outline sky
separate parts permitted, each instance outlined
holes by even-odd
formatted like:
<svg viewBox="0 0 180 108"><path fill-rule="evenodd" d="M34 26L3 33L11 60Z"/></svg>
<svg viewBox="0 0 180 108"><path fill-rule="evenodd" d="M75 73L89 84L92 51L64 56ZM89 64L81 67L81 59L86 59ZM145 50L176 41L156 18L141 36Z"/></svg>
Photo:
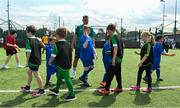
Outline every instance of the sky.
<svg viewBox="0 0 180 108"><path fill-rule="evenodd" d="M110 23L116 23L120 27L120 19L123 18L123 26L129 30L134 30L135 28L140 29L159 26L162 22L163 2L160 2L160 0L10 0L10 19L24 26L29 25L34 25L38 28L42 27L43 25L48 28L53 30L58 27L58 21L59 15L61 20L61 27L64 19L64 25L69 29L73 31L76 25L82 24L82 15L89 15L89 25L94 26L106 26ZM174 21L174 16L175 0L165 0L166 9L165 12L166 17L165 18L165 25L166 25ZM7 0L0 0L0 18L7 20L7 11L6 13L7 5ZM180 23L180 17L179 13L180 11L180 7L176 13L178 13L177 18ZM172 29L173 25L169 25L171 26L165 27L165 29ZM8 26L6 25L0 25L0 27L5 28ZM178 8L180 6L180 0L178 0ZM180 26L180 24L177 25Z"/></svg>

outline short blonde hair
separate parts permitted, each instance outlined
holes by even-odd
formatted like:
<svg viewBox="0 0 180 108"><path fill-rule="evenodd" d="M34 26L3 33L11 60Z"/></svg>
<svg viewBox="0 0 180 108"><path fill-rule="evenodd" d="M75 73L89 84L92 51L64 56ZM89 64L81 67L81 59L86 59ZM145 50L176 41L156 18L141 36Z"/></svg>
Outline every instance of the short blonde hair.
<svg viewBox="0 0 180 108"><path fill-rule="evenodd" d="M83 30L90 29L90 26L86 25L84 25L83 28Z"/></svg>

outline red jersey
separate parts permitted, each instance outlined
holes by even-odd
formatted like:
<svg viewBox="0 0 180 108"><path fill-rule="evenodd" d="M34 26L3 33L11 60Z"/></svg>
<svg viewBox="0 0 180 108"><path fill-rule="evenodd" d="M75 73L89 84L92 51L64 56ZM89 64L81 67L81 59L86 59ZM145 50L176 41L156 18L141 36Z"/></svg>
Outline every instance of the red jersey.
<svg viewBox="0 0 180 108"><path fill-rule="evenodd" d="M7 43L15 45L16 44L16 40L13 35L7 35L5 41L5 47L3 47L7 50L17 50L13 47L9 46L7 46Z"/></svg>

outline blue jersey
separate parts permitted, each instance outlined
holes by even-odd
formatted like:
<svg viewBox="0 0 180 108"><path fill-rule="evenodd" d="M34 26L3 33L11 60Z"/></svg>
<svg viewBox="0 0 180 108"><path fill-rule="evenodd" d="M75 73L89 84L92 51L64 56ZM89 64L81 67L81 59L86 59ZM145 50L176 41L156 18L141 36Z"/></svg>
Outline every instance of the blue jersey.
<svg viewBox="0 0 180 108"><path fill-rule="evenodd" d="M106 62L111 63L112 61L112 56L106 53L107 51L111 51L111 46L109 42L106 42L103 47L102 53L103 55L103 62Z"/></svg>
<svg viewBox="0 0 180 108"><path fill-rule="evenodd" d="M94 47L92 39L89 35L88 40L88 44L86 48L83 47L83 45L86 41L87 40L87 36L83 35L82 36L80 42L80 46L81 50L80 55L81 60L87 60L88 61L94 59Z"/></svg>
<svg viewBox="0 0 180 108"><path fill-rule="evenodd" d="M81 37L83 34L83 26L85 25L81 25L77 26L77 28L75 29L75 33L77 37L76 46L76 48L80 48L81 47L80 44L81 44L80 41ZM89 35L91 38L94 37L95 33L92 27L90 27L90 34Z"/></svg>
<svg viewBox="0 0 180 108"><path fill-rule="evenodd" d="M153 47L153 64L160 64L161 60L161 56L163 52L164 54L164 50L163 47L161 43L155 43L155 45Z"/></svg>
<svg viewBox="0 0 180 108"><path fill-rule="evenodd" d="M45 44L46 54L46 65L48 66L49 61L52 53L53 47L52 45L48 44L46 46ZM55 66L55 62L53 62L52 66Z"/></svg>

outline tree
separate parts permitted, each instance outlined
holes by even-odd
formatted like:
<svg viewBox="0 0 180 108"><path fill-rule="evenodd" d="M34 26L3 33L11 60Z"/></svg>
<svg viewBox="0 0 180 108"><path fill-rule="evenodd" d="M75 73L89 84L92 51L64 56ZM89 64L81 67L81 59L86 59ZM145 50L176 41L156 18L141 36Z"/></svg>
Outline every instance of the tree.
<svg viewBox="0 0 180 108"><path fill-rule="evenodd" d="M4 29L0 28L0 37L3 37L3 30Z"/></svg>
<svg viewBox="0 0 180 108"><path fill-rule="evenodd" d="M121 34L123 37L127 37L128 35L128 33L126 29L124 28L122 28L122 30Z"/></svg>
<svg viewBox="0 0 180 108"><path fill-rule="evenodd" d="M36 35L37 37L41 37L45 35L47 35L46 32L47 31L49 30L46 28L41 28L37 30Z"/></svg>
<svg viewBox="0 0 180 108"><path fill-rule="evenodd" d="M73 33L75 32L71 32L69 31L68 30L67 35L65 39L69 42L71 42L72 39L75 34Z"/></svg>

